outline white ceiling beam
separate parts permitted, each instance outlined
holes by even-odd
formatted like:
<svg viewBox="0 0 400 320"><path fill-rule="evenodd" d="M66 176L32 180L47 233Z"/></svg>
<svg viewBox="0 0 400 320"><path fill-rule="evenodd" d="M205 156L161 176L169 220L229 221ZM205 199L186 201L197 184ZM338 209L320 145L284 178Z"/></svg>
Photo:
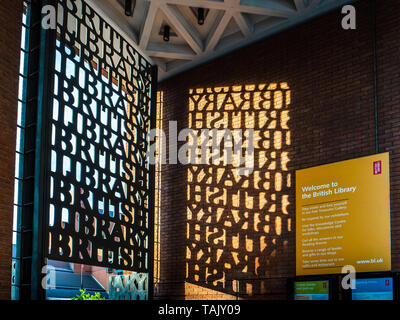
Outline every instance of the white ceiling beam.
<svg viewBox="0 0 400 320"><path fill-rule="evenodd" d="M195 56L191 55L184 54L172 52L159 51L153 50L147 50L147 54L151 57L155 58L173 59L180 60L194 60Z"/></svg>
<svg viewBox="0 0 400 320"><path fill-rule="evenodd" d="M128 19L122 13L118 8L106 1L92 0L87 0L85 1L97 11L102 17L106 21L116 29L120 32L122 32L125 34L137 44L138 42L138 37L136 33L132 29L127 22ZM116 24L115 21L124 22Z"/></svg>
<svg viewBox="0 0 400 320"><path fill-rule="evenodd" d="M161 5L162 4L167 4L182 5L186 6L190 5L192 7L199 7L213 9L226 9L227 5L223 2L207 0L148 0L148 1L157 3Z"/></svg>
<svg viewBox="0 0 400 320"><path fill-rule="evenodd" d="M246 5L240 5L239 7L239 11L246 13L261 15L265 15L278 17L282 17L287 18L296 14L297 12L296 10L292 10L288 9L284 10L277 9L265 7L252 6Z"/></svg>
<svg viewBox="0 0 400 320"><path fill-rule="evenodd" d="M146 50L149 40L150 36L153 26L157 11L159 8L158 4L155 2L151 2L150 1L149 6L143 27L141 31L139 46L144 50Z"/></svg>
<svg viewBox="0 0 400 320"><path fill-rule="evenodd" d="M210 29L213 25L216 20L218 19L219 15L222 12L219 10L210 10L207 15L206 15L204 24L207 30L211 30Z"/></svg>
<svg viewBox="0 0 400 320"><path fill-rule="evenodd" d="M167 70L173 70L173 69L181 67L188 64L189 62L182 60L174 60L167 63Z"/></svg>
<svg viewBox="0 0 400 320"><path fill-rule="evenodd" d="M189 8L191 7L185 6L181 6L180 9L181 12L185 18L186 19L188 20L193 19L194 15L191 9Z"/></svg>
<svg viewBox="0 0 400 320"><path fill-rule="evenodd" d="M229 4L233 9L234 10L233 17L235 21L239 27L242 33L245 37L251 37L253 30L254 32L253 27L249 22L241 13L239 10L239 8L241 0L225 0L225 2Z"/></svg>
<svg viewBox="0 0 400 320"><path fill-rule="evenodd" d="M149 56L163 58L171 59L188 60L193 60L196 56L191 49L181 45L175 45L160 43L149 43L146 51Z"/></svg>
<svg viewBox="0 0 400 320"><path fill-rule="evenodd" d="M155 58L152 58L155 63L163 72L167 72L167 64L163 61L157 57L153 57Z"/></svg>
<svg viewBox="0 0 400 320"><path fill-rule="evenodd" d="M241 1L237 1L242 5L245 5L257 7L261 7L274 9L281 10L288 10L293 9L293 4L288 4L291 3L287 0L239 0ZM230 1L236 1L234 0L227 0Z"/></svg>
<svg viewBox="0 0 400 320"><path fill-rule="evenodd" d="M297 12L293 7L289 6L286 0L243 0L239 2L238 9L242 12L255 14L272 16L281 17L289 17L297 13Z"/></svg>
<svg viewBox="0 0 400 320"><path fill-rule="evenodd" d="M160 6L167 4L182 5L187 6L198 7L221 10L226 10L233 9L234 11L238 11L247 13L263 15L282 17L288 17L296 13L297 11L286 6L285 4L273 1L267 0L246 0L244 4L240 4L240 1L229 1L225 2L205 0L184 0L149 0L151 3L156 3Z"/></svg>
<svg viewBox="0 0 400 320"><path fill-rule="evenodd" d="M196 30L192 28L192 27L176 9L171 7L166 4L161 4L159 8L163 11L165 15L171 24L171 29L175 30L188 44L196 53L200 54L203 50L203 44L201 39L199 35Z"/></svg>
<svg viewBox="0 0 400 320"><path fill-rule="evenodd" d="M247 37L251 36L253 31L253 28L244 16L239 12L235 12L233 16L236 22L244 36Z"/></svg>
<svg viewBox="0 0 400 320"><path fill-rule="evenodd" d="M212 51L218 43L229 22L233 16L233 14L232 10L228 10L223 13L221 13L222 17L216 21L207 39L206 43L206 47L205 51L208 52Z"/></svg>
<svg viewBox="0 0 400 320"><path fill-rule="evenodd" d="M294 0L295 5L298 12L300 12L306 9L305 8L304 0Z"/></svg>

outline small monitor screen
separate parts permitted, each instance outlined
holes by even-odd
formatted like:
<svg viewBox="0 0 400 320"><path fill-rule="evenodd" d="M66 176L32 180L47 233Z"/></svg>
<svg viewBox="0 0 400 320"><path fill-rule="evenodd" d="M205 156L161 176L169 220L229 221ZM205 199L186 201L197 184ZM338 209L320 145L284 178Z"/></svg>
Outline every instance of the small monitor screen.
<svg viewBox="0 0 400 320"><path fill-rule="evenodd" d="M329 283L328 279L323 281L310 281L294 282L294 296L295 300L329 300Z"/></svg>
<svg viewBox="0 0 400 320"><path fill-rule="evenodd" d="M393 279L389 277L387 278L376 278L360 279L356 279L355 284L356 288L352 290L352 300L393 300Z"/></svg>

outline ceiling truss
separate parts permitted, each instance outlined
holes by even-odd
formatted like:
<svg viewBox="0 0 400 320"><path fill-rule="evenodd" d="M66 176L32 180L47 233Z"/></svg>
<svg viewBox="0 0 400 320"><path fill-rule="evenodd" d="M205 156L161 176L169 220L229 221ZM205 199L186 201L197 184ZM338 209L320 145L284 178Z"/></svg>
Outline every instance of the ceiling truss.
<svg viewBox="0 0 400 320"><path fill-rule="evenodd" d="M347 0L136 0L136 6L133 17L126 17L119 0L96 0L96 6L101 8L114 21L119 14L118 24L150 59L159 66L159 78L163 79L212 58L278 31L288 25L301 22L311 17L353 1ZM198 8L203 8L208 11L203 25L198 25L195 13ZM165 42L160 32L164 25L169 25L171 30L170 41Z"/></svg>

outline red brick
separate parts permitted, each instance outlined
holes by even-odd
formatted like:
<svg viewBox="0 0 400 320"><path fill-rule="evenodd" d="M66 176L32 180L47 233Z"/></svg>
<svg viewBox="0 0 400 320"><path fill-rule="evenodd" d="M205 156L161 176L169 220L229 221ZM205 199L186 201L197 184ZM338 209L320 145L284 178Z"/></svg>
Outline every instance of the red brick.
<svg viewBox="0 0 400 320"><path fill-rule="evenodd" d="M292 145L289 151L291 160L288 165L292 175L298 169L369 155L375 153L375 134L372 24L367 1L361 1L355 4L357 11L357 30L344 30L340 28L341 14L339 9L267 38L161 82L159 88L164 94L163 128L168 127L168 121L176 120L180 129L188 126L188 89L277 82L287 82L292 90L292 103L290 107ZM400 2L392 0L388 3L377 2L377 27L378 127L379 152L391 151L391 186L392 248L400 247L400 207L398 203L400 179L400 148L398 137L400 123L399 92L400 57ZM224 296L223 290L211 294L206 285L185 292L186 268L185 262L186 252L186 167L181 165L164 165L162 173L161 242L161 283L157 292L157 298L198 298ZM292 186L289 193L290 200L289 215L292 219L292 231L281 234L288 243L287 248L281 251L270 274L253 279L254 286L263 281L264 289L244 298L284 299L286 292L286 278L295 276L295 190ZM400 271L400 251L392 251L392 271Z"/></svg>

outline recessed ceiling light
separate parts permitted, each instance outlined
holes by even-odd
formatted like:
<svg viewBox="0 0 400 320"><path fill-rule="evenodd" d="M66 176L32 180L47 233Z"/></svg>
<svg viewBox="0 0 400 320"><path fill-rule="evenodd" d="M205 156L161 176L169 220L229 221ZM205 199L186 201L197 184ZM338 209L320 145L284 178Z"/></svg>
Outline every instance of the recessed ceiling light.
<svg viewBox="0 0 400 320"><path fill-rule="evenodd" d="M134 0L125 0L125 7L124 5L125 11L125 15L128 16L132 16L133 14L134 9L136 1Z"/></svg>
<svg viewBox="0 0 400 320"><path fill-rule="evenodd" d="M164 26L163 36L163 40L167 42L169 41L170 33L170 27L167 25Z"/></svg>
<svg viewBox="0 0 400 320"><path fill-rule="evenodd" d="M198 8L197 13L198 23L199 25L203 25L204 24L205 16L204 12L204 8Z"/></svg>

